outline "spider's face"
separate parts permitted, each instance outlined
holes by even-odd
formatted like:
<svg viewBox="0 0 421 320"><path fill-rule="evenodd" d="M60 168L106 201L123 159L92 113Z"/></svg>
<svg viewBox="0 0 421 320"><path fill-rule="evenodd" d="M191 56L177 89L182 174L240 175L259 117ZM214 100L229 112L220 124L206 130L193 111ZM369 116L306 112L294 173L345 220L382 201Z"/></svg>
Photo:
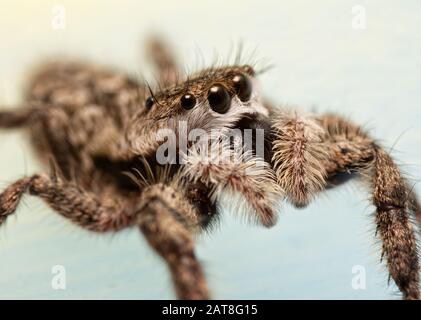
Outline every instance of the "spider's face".
<svg viewBox="0 0 421 320"><path fill-rule="evenodd" d="M134 118L128 131L127 137L130 144L138 154L146 156L154 152L159 145L159 129L174 130L178 138L181 127L185 128L187 135L194 129L201 129L208 133L212 130L222 130L226 128L243 128L244 123L251 123L249 119L255 119L258 115L268 116L268 111L262 104L257 82L254 76L254 71L250 66L233 66L214 69L207 69L193 76L184 82L156 93L147 98L142 109Z"/></svg>

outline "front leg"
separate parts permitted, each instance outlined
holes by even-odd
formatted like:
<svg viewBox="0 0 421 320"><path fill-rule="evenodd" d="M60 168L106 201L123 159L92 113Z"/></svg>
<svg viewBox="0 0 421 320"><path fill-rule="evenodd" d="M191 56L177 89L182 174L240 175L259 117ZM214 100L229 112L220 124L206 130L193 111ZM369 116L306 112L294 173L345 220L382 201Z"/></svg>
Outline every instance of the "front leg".
<svg viewBox="0 0 421 320"><path fill-rule="evenodd" d="M319 118L298 121L294 118L275 124L277 135L273 145L275 166L280 184L284 186L290 199L297 205L306 204L314 192L322 191L326 185L326 181L338 182L337 176L356 174L364 178L371 190L373 203L376 208L376 218L377 230L383 242L382 249L382 257L386 257L390 275L401 291L406 299L420 299L418 253L415 234L410 215L420 209L414 193L408 186L399 169L390 156L371 138L359 127L340 117L333 115L326 115Z"/></svg>
<svg viewBox="0 0 421 320"><path fill-rule="evenodd" d="M254 212L259 222L268 227L274 226L277 217L275 210L279 200L282 195L282 189L276 184L275 175L267 162L252 155L240 148L235 148L235 150L225 143L220 141L210 143L209 149L193 145L186 157L183 172L193 183L199 181L209 187L212 192L213 200L220 201L227 195L231 195L233 192L242 195L245 201L246 208L241 208L242 201L236 211L250 210Z"/></svg>
<svg viewBox="0 0 421 320"><path fill-rule="evenodd" d="M276 173L277 181L285 192L285 195L290 202L297 207L306 207L318 192L324 190L326 183L327 174L325 164L328 158L328 151L324 142L325 131L312 117L299 115L293 112L281 112L274 117L272 125L272 133L273 137L272 146L272 163Z"/></svg>
<svg viewBox="0 0 421 320"><path fill-rule="evenodd" d="M376 229L382 241L382 258L386 257L390 275L393 279L402 293L405 299L420 299L418 249L413 225L411 221L411 214L416 214L419 206L415 195L390 155L375 142L358 126L340 117L333 115L325 115L319 121L328 134L326 142L331 156L325 167L329 176L346 173L358 173L370 188L372 195L372 201L376 209L375 221L377 225Z"/></svg>

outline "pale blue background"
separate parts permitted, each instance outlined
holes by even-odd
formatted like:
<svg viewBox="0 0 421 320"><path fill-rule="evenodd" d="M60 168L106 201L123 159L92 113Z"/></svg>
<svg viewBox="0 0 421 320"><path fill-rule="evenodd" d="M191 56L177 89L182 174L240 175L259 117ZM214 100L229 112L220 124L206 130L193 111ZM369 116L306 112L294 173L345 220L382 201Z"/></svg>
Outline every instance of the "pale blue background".
<svg viewBox="0 0 421 320"><path fill-rule="evenodd" d="M421 4L417 1L219 1L22 1L0 0L0 104L10 105L19 103L27 69L41 58L59 53L90 58L96 61L117 66L131 72L150 72L140 50L142 41L151 30L157 30L167 35L177 47L177 52L191 69L204 57L209 63L215 52L227 57L231 47L243 39L249 53L257 46L256 57L276 65L271 71L261 76L262 89L274 102L298 105L304 110L333 111L346 115L372 129L372 134L390 148L398 139L393 153L413 182L421 177L420 121L421 117L421 32ZM324 194L305 210L297 211L286 204L282 209L277 226L269 230L247 224L231 212L224 212L223 224L211 235L203 235L198 240L198 254L205 268L214 298L319 299L398 299L395 286L387 287L387 274L383 265L379 264L379 245L374 239L373 208L368 202L369 194L357 183L343 188ZM141 235L135 229L111 236L94 235L78 229L53 213L37 199L27 197L17 213L0 232L0 298L58 299L67 298L122 299L173 298L170 280L165 267L146 245ZM1 131L0 136L0 179L2 187L22 175L41 171L22 133ZM56 264L64 265L67 272L67 290L57 291L51 289L51 267ZM365 5L367 16L367 30L355 30L351 27L352 7L358 4ZM51 27L52 7L58 3L66 7L66 29L54 31ZM366 268L367 290L353 290L351 286L353 265L362 265Z"/></svg>

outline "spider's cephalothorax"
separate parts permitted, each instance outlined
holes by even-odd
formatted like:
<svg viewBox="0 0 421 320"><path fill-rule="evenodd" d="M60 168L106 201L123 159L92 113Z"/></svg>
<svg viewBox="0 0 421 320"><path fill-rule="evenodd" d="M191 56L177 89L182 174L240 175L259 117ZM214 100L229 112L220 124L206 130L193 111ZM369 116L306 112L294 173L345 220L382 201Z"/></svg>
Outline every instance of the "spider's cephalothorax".
<svg viewBox="0 0 421 320"><path fill-rule="evenodd" d="M253 68L247 66L235 66L207 69L191 76L183 83L174 85L169 88L153 94L145 101L144 106L134 115L127 129L127 140L132 150L136 153L143 156L155 153L160 143L156 133L161 129L170 129L180 133L179 127L185 123L187 136L193 129L201 129L210 134L210 130L236 128L243 119L255 119L268 116L268 109L263 105L255 83Z"/></svg>
<svg viewBox="0 0 421 320"><path fill-rule="evenodd" d="M382 257L386 258L390 275L406 299L419 299L419 269L416 240L411 219L413 214L421 223L420 207L412 190L387 152L358 126L336 115L305 115L270 106L260 95L253 68L246 64L206 69L177 82L178 67L166 46L156 40L149 47L165 88L153 93L128 76L90 64L71 61L53 62L42 66L32 77L23 107L0 112L0 127L7 128L23 127L29 130L34 147L41 159L50 164L50 174L24 177L7 187L0 195L0 225L14 213L24 192L40 197L59 214L84 228L98 232L111 232L134 226L139 228L153 248L167 262L178 298L198 299L210 297L202 268L195 255L192 234L201 231L215 221L218 206L234 202L237 209L267 227L275 223L278 200L286 199L297 207L305 207L318 193L342 183L352 176L361 176L370 188L376 213L377 232L382 241ZM239 145L231 135L238 131L243 139ZM251 131L249 142L245 137Z"/></svg>

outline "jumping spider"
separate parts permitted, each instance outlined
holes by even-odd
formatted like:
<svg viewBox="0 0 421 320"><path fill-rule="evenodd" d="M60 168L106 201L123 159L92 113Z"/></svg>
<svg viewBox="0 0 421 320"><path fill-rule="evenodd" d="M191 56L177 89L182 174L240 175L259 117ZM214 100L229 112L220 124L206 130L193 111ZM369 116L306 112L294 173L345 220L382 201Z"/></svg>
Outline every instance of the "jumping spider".
<svg viewBox="0 0 421 320"><path fill-rule="evenodd" d="M115 232L128 227L138 227L154 250L165 260L171 273L177 297L183 299L206 299L210 297L203 271L196 257L192 235L210 226L218 215L218 205L225 195L240 195L242 207L267 228L276 222L276 202L284 198L297 207L304 207L321 191L341 184L356 175L363 178L371 190L373 203L376 208L375 221L390 275L406 299L420 299L418 254L412 216L421 221L421 209L412 190L387 152L360 127L337 115L304 115L273 107L261 97L256 84L256 72L248 64L208 68L178 81L179 68L167 45L156 40L150 43L149 51L158 71L163 88L152 94L147 86L126 75L91 64L74 61L61 61L44 64L35 72L29 85L24 106L0 112L0 128L24 128L29 130L33 145L40 158L50 166L50 175L38 174L22 178L7 187L0 195L0 225L15 212L23 194L37 195L59 214L86 229L97 232ZM157 138L159 129L168 128L176 130L179 122L185 122L188 132L196 128L209 132L213 129L264 129L264 154L259 158L254 144L240 163L207 161L192 142L182 164L163 165L156 160L155 154L162 142ZM209 144L210 150L220 147L231 155L246 151L217 141Z"/></svg>

